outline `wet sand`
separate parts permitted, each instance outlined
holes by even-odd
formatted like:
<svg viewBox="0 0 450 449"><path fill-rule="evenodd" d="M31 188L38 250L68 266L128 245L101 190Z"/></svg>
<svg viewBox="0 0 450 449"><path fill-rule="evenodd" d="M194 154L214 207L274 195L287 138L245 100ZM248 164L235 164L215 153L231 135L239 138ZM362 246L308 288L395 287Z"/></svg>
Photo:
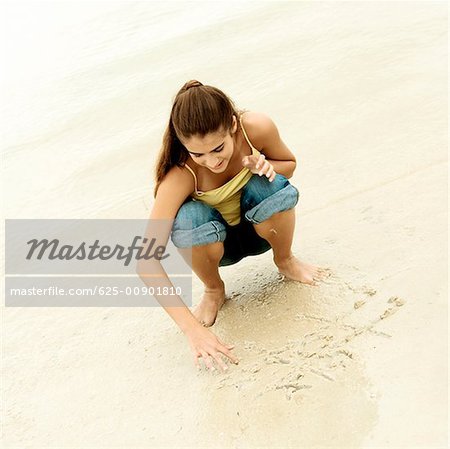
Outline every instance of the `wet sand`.
<svg viewBox="0 0 450 449"><path fill-rule="evenodd" d="M285 141L298 157L298 167L291 181L300 191L293 251L302 260L332 269L332 276L315 288L279 277L269 253L247 258L234 266L221 268L228 298L211 329L226 342L236 344L234 352L242 362L225 373L196 372L185 337L162 309L130 308L3 308L3 443L5 447L208 447L212 448L301 447L383 448L446 447L447 439L447 135L447 76L446 7L442 2L290 3L261 6L213 29L206 28L161 44L158 70L160 83L137 81L136 90L115 101L115 107L137 99L137 92L159 106L150 113L153 122L143 131L148 115L136 126L128 144L122 136L112 152L87 158L86 166L71 173L64 188L36 191L34 200L25 201L20 187L6 202L6 217L147 218L151 207L150 167L160 142L171 97L186 79L196 78L224 89L241 107L266 112L274 118ZM219 47L235 64L206 66L204 57ZM153 55L135 54L131 68L119 64L112 73L141 70ZM186 50L176 67L166 52L178 46ZM19 175L21 159L14 160L7 174L11 178ZM203 292L197 278L193 281L195 304ZM43 149L58 148L57 134ZM70 131L82 136L83 123ZM138 105L139 117L145 106Z"/></svg>

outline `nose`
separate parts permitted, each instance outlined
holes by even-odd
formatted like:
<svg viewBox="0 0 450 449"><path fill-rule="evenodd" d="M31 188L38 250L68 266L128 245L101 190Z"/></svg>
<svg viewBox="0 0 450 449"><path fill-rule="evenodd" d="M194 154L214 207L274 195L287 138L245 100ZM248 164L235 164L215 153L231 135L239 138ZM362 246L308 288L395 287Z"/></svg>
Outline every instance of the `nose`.
<svg viewBox="0 0 450 449"><path fill-rule="evenodd" d="M214 160L216 161L212 161L212 163L209 163L207 164L209 168L214 168L222 161L218 159Z"/></svg>

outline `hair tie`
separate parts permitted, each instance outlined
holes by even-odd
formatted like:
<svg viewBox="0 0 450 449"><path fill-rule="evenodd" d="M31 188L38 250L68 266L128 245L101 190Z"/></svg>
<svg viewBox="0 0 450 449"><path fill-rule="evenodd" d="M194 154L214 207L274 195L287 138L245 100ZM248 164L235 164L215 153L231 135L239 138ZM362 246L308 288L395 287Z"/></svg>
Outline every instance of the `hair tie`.
<svg viewBox="0 0 450 449"><path fill-rule="evenodd" d="M200 82L196 80L189 80L184 86L184 90L186 91L190 89L190 88L203 86L204 85Z"/></svg>

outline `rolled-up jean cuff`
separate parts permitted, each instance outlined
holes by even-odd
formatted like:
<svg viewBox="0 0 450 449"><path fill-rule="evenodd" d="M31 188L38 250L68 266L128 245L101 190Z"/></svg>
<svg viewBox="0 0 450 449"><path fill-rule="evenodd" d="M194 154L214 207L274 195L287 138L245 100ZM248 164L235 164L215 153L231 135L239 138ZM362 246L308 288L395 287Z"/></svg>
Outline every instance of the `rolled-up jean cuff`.
<svg viewBox="0 0 450 449"><path fill-rule="evenodd" d="M184 229L174 230L171 234L171 238L174 245L179 248L188 248L188 247L204 245L220 241L224 242L226 235L226 229L224 225L218 221L214 220L203 224L194 229L182 230Z"/></svg>
<svg viewBox="0 0 450 449"><path fill-rule="evenodd" d="M258 224L266 220L276 213L291 209L297 204L299 196L299 191L292 185L290 184L266 198L258 204L245 213L245 217L250 223Z"/></svg>

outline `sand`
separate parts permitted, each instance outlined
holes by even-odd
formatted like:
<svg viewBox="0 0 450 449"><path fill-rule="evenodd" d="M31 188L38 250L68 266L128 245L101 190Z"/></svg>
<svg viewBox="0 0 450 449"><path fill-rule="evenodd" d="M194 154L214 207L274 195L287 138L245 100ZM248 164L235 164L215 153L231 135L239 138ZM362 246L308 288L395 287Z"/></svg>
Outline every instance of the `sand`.
<svg viewBox="0 0 450 449"><path fill-rule="evenodd" d="M23 139L21 152L11 145L5 181L18 183L5 197L6 218L146 218L151 208L151 167L165 125L171 97L185 80L194 78L225 89L241 107L266 112L274 118L285 141L298 157L298 167L291 181L300 191L293 251L302 260L332 269L332 276L315 288L281 278L267 253L221 269L228 297L211 330L228 343L234 343L241 363L225 373L196 372L185 337L161 308L2 308L3 447L165 447L254 448L258 447L433 448L447 447L447 120L447 6L441 2L284 2L241 6L228 13L203 4L204 12L217 11L214 29L199 18L198 28L161 41L155 50L128 53L128 59L113 59L109 68L111 85L129 75L128 89L106 100L101 89L91 107L53 130L39 144L45 154L53 152L56 166L66 169L65 182L45 171L32 139ZM151 14L150 6L142 4L134 9L97 17L101 24L144 16L143 22L135 22L137 32L146 29L145 14ZM100 73L93 69L76 77L80 91L66 91L69 96L86 89L85 80L100 86ZM79 167L71 168L71 148L87 141L89 150ZM123 116L123 127L95 152L108 123L115 129ZM201 298L202 285L193 278L194 304ZM27 176L34 187L31 199L21 184ZM93 143L86 140L85 131L91 129ZM210 58L220 48L221 59Z"/></svg>

